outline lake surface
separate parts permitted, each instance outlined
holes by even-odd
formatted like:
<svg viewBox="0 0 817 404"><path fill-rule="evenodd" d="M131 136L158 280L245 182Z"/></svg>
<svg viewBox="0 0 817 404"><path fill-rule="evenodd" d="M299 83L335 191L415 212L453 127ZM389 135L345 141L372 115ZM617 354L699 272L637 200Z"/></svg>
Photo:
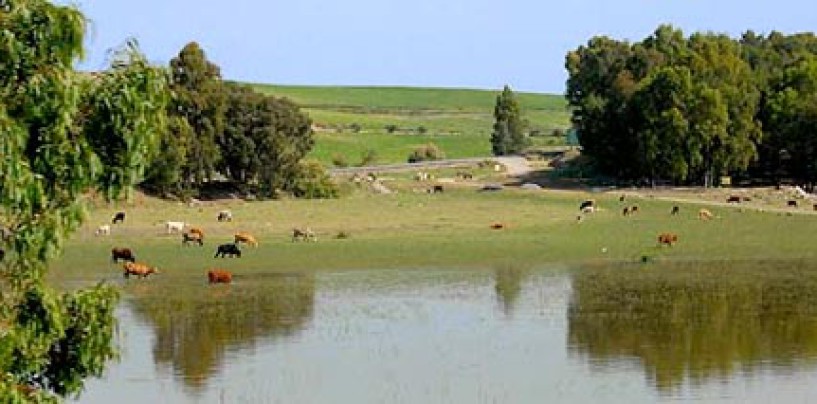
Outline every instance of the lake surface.
<svg viewBox="0 0 817 404"><path fill-rule="evenodd" d="M600 265L572 268L465 270L386 270L237 276L233 285L208 286L197 279L129 281L119 310L121 361L111 364L103 378L89 381L78 403L488 403L704 401L708 402L807 402L817 396L817 267L807 262L755 262L722 264L697 263L630 265Z"/></svg>

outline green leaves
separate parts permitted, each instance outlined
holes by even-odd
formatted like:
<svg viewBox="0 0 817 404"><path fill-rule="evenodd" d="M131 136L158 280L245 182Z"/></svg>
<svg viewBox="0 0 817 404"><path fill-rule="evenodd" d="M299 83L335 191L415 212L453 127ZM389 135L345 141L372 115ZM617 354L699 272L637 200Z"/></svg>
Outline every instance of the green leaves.
<svg viewBox="0 0 817 404"><path fill-rule="evenodd" d="M519 153L528 145L528 139L524 136L525 124L521 117L520 107L510 87L506 85L501 93L497 98L494 113L495 121L491 138L492 149L494 154L499 156Z"/></svg>

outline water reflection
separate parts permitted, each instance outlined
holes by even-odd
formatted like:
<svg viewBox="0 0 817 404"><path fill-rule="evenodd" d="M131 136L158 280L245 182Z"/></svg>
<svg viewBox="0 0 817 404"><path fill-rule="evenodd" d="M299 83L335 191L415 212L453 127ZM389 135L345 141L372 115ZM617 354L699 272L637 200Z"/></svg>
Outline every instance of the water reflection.
<svg viewBox="0 0 817 404"><path fill-rule="evenodd" d="M669 391L686 383L697 385L713 379L725 380L740 373L746 375L769 367L790 368L796 365L813 365L817 356L817 273L813 265L802 262L786 263L763 262L736 264L664 264L591 268L577 273L573 279L573 293L568 310L568 344L571 351L585 356L591 363L603 366L635 360L639 361L650 381L661 391Z"/></svg>
<svg viewBox="0 0 817 404"><path fill-rule="evenodd" d="M494 273L495 289L497 300L503 312L507 316L511 316L515 305L520 296L527 273L524 269L513 267L498 268Z"/></svg>
<svg viewBox="0 0 817 404"><path fill-rule="evenodd" d="M203 389L208 379L223 366L226 353L252 348L260 341L289 336L304 328L312 316L315 292L314 277L310 275L268 275L261 277L244 277L229 285L206 286L197 282L165 286L137 285L130 291L136 316L153 328L155 335L153 350L155 364L170 366L186 385L195 389Z"/></svg>

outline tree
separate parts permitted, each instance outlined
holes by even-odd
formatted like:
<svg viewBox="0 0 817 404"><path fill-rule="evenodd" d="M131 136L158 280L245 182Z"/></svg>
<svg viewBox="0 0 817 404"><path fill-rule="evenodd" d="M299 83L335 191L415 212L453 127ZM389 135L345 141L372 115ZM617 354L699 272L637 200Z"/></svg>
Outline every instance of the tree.
<svg viewBox="0 0 817 404"><path fill-rule="evenodd" d="M521 152L527 145L527 139L524 133L524 123L521 118L520 108L515 96L510 87L506 85L501 93L497 98L494 113L495 121L491 138L492 149L494 154L499 156L513 154Z"/></svg>
<svg viewBox="0 0 817 404"><path fill-rule="evenodd" d="M211 180L220 158L219 149L216 145L216 136L222 132L225 109L225 93L218 66L208 61L204 52L196 42L190 42L170 62L171 74L171 89L174 95L169 111L169 115L184 120L189 127L189 132L183 122L171 128L179 131L172 134L179 139L186 139L185 149L186 153L185 163L182 167L181 179L185 187L193 186L199 187L205 182ZM180 144L179 147L169 149L168 153L178 154L181 149ZM158 161L168 161L166 157Z"/></svg>
<svg viewBox="0 0 817 404"><path fill-rule="evenodd" d="M103 284L69 293L58 293L45 285L44 276L50 260L60 252L67 237L80 226L85 216L84 194L95 187L108 197L115 197L139 180L145 164L156 144L155 134L163 131L167 92L164 72L148 65L133 44L116 54L110 71L90 76L73 71L73 63L81 56L85 19L74 7L56 6L44 0L9 0L0 5L0 60L6 61L0 71L0 181L0 219L14 234L2 244L7 253L0 267L0 393L4 402L56 401L56 395L63 396L81 391L84 378L102 373L105 362L113 356L114 308L117 301L117 290Z"/></svg>
<svg viewBox="0 0 817 404"><path fill-rule="evenodd" d="M218 145L222 152L222 160L219 166L221 171L231 180L244 184L256 184L259 192L265 196L274 197L277 190L292 191L299 174L299 163L314 145L311 128L311 121L295 104L288 100L258 93L246 86L231 84L227 86L229 102L225 117L225 130L218 138Z"/></svg>

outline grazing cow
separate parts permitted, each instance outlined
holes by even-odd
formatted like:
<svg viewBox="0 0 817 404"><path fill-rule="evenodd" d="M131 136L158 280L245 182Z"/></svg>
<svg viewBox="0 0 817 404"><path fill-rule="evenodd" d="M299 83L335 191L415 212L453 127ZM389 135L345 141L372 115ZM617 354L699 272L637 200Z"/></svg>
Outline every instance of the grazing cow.
<svg viewBox="0 0 817 404"><path fill-rule="evenodd" d="M115 224L124 222L125 218L125 212L120 211L115 214L112 219L112 224Z"/></svg>
<svg viewBox="0 0 817 404"><path fill-rule="evenodd" d="M630 214L634 214L638 213L639 209L637 205L632 205L630 209Z"/></svg>
<svg viewBox="0 0 817 404"><path fill-rule="evenodd" d="M787 202L787 206L790 207L796 207L798 206L798 202L795 200L788 200Z"/></svg>
<svg viewBox="0 0 817 404"><path fill-rule="evenodd" d="M619 202L624 202L625 200L625 196L623 193L619 198Z"/></svg>
<svg viewBox="0 0 817 404"><path fill-rule="evenodd" d="M193 227L188 230L188 233L197 235L203 240L205 235L203 230L202 229L197 227Z"/></svg>
<svg viewBox="0 0 817 404"><path fill-rule="evenodd" d="M128 261L131 262L135 262L135 256L130 248L124 248L114 247L111 251L111 256L112 262L116 263L120 260Z"/></svg>
<svg viewBox="0 0 817 404"><path fill-rule="evenodd" d="M209 271L208 272L208 280L210 284L219 283L225 283L229 284L232 280L232 273L228 271L220 269L214 269Z"/></svg>
<svg viewBox="0 0 817 404"><path fill-rule="evenodd" d="M430 193L443 193L444 191L444 189L442 185L435 185L430 189L427 191Z"/></svg>
<svg viewBox="0 0 817 404"><path fill-rule="evenodd" d="M182 239L183 245L188 245L188 243L192 242L197 243L201 246L203 246L203 239L200 233L188 232L184 233L182 233Z"/></svg>
<svg viewBox="0 0 817 404"><path fill-rule="evenodd" d="M126 262L123 266L123 276L129 279L130 275L134 275L140 278L145 278L152 274L156 274L160 273L158 268L154 267L150 267L145 264L130 262Z"/></svg>
<svg viewBox="0 0 817 404"><path fill-rule="evenodd" d="M293 228L293 232L292 239L293 242L300 240L305 241L317 241L316 234L315 236L314 232L308 227L302 229L300 228Z"/></svg>
<svg viewBox="0 0 817 404"><path fill-rule="evenodd" d="M712 213L712 212L707 209L703 208L701 208L698 213L698 218L702 220L710 220L714 217Z"/></svg>
<svg viewBox="0 0 817 404"><path fill-rule="evenodd" d="M217 221L221 222L226 221L232 221L233 216L231 211L229 210L223 210L218 213Z"/></svg>
<svg viewBox="0 0 817 404"><path fill-rule="evenodd" d="M258 243L254 236L248 233L244 232L239 232L234 235L234 243L237 244L243 242L254 247L258 247Z"/></svg>
<svg viewBox="0 0 817 404"><path fill-rule="evenodd" d="M582 202L579 207L579 210L582 211L589 207L595 207L595 200L594 200L590 199L592 200L587 200Z"/></svg>
<svg viewBox="0 0 817 404"><path fill-rule="evenodd" d="M98 227L96 231L95 230L95 235L99 236L102 235L110 235L111 228L110 225L106 224Z"/></svg>
<svg viewBox="0 0 817 404"><path fill-rule="evenodd" d="M630 213L630 209L629 207L625 207L622 212L623 217L624 216L628 216Z"/></svg>
<svg viewBox="0 0 817 404"><path fill-rule="evenodd" d="M672 207L671 214L672 215L677 215L680 211L680 210L679 206L675 205Z"/></svg>
<svg viewBox="0 0 817 404"><path fill-rule="evenodd" d="M241 256L241 252L237 244L233 243L226 244L222 244L217 247L217 251L214 258L220 257L224 258L229 255L230 256L237 256L239 259Z"/></svg>
<svg viewBox="0 0 817 404"><path fill-rule="evenodd" d="M175 232L178 233L182 233L185 226L185 222L175 221L167 221L166 223L165 221L165 226L167 234L171 234Z"/></svg>
<svg viewBox="0 0 817 404"><path fill-rule="evenodd" d="M666 245L672 247L673 243L677 243L678 239L678 238L677 234L671 233L662 233L658 235L658 240L659 246L661 246Z"/></svg>
<svg viewBox="0 0 817 404"><path fill-rule="evenodd" d="M727 199L727 203L740 203L741 201L741 197L736 195L730 195Z"/></svg>

